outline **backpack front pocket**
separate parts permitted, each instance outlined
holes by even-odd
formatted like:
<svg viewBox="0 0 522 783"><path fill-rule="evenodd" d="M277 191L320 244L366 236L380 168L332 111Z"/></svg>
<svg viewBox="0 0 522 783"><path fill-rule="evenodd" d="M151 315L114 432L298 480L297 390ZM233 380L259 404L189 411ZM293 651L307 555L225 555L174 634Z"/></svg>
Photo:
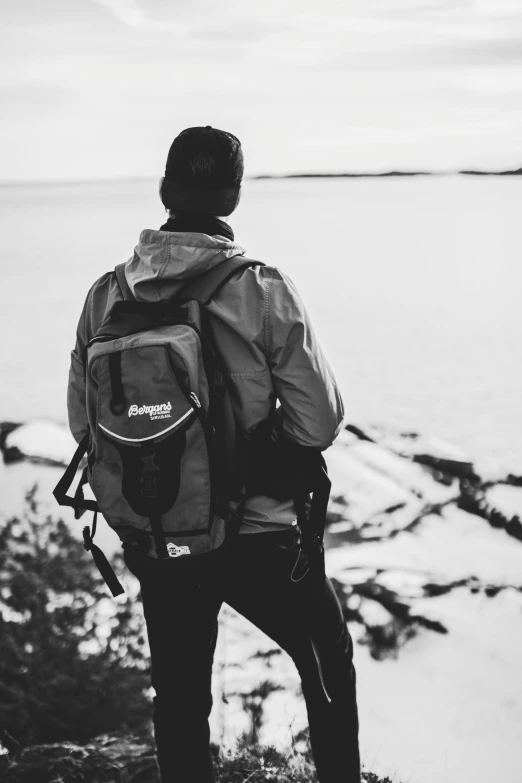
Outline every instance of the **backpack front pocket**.
<svg viewBox="0 0 522 783"><path fill-rule="evenodd" d="M148 345L99 355L91 370L98 383L96 460L92 472L92 486L103 514L114 528L133 526L148 530L150 518L161 516L163 531L175 534L208 528L211 511L211 497L209 459L204 426L204 415L195 391L182 388L168 358L165 345Z"/></svg>

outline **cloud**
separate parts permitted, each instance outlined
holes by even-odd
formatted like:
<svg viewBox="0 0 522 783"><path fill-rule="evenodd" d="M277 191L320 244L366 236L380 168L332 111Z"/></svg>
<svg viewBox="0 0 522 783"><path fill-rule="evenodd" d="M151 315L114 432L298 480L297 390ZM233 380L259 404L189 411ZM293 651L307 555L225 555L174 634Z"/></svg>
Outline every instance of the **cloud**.
<svg viewBox="0 0 522 783"><path fill-rule="evenodd" d="M10 29L0 53L0 99L3 121L0 131L0 166L3 178L29 176L131 176L162 170L164 151L180 128L201 124L229 128L244 141L250 171L338 168L341 162L362 168L452 166L519 165L519 142L522 131L522 7L519 0L321 0L224 0L219 6L212 0L47 0L6 0L1 12ZM47 156L32 154L35 121ZM290 146L284 131L289 128L300 129ZM467 136L473 142L468 155Z"/></svg>
<svg viewBox="0 0 522 783"><path fill-rule="evenodd" d="M99 5L105 7L112 13L114 17L124 24L134 29L155 32L167 32L172 33L179 38L183 38L187 35L188 29L186 25L170 19L161 19L151 18L140 4L134 0L94 0Z"/></svg>

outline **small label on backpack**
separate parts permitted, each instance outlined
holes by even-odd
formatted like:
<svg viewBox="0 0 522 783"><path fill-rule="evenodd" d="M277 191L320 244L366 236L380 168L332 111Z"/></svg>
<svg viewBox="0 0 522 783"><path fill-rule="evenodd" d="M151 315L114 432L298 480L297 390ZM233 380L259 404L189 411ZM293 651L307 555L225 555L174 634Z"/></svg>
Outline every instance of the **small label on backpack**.
<svg viewBox="0 0 522 783"><path fill-rule="evenodd" d="M168 543L167 546L169 557L178 557L184 555L190 555L190 550L189 546L184 545L182 546L178 546L173 543Z"/></svg>
<svg viewBox="0 0 522 783"><path fill-rule="evenodd" d="M170 413L172 406L170 401L166 403L154 405L145 405L141 406L135 405L130 405L128 412L129 417L140 415L149 414L151 420L172 418Z"/></svg>

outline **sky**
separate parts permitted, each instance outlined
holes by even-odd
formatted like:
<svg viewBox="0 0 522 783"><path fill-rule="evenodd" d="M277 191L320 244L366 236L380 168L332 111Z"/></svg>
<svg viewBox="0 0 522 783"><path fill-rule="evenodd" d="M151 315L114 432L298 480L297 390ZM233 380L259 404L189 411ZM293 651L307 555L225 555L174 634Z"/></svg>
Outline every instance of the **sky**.
<svg viewBox="0 0 522 783"><path fill-rule="evenodd" d="M242 140L247 175L307 172L382 171L393 169L450 170L475 167L491 170L522 167L522 0L257 0L11 0L2 0L0 52L0 182L130 178L162 175L169 144L184 127L209 124L232 132Z"/></svg>

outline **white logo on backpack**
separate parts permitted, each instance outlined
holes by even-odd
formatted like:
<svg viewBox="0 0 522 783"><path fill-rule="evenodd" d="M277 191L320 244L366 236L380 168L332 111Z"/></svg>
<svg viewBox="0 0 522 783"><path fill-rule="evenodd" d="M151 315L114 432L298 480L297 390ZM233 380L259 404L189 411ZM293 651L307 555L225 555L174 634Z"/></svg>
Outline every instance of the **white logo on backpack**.
<svg viewBox="0 0 522 783"><path fill-rule="evenodd" d="M168 543L167 546L169 557L178 557L184 555L190 554L190 550L189 546L183 545L185 546L178 546L172 543Z"/></svg>
<svg viewBox="0 0 522 783"><path fill-rule="evenodd" d="M137 415L142 415L148 413L150 416L151 420L171 418L170 412L172 408L172 404L169 402L161 404L140 406L136 405L130 405L128 412L128 416L131 417Z"/></svg>

